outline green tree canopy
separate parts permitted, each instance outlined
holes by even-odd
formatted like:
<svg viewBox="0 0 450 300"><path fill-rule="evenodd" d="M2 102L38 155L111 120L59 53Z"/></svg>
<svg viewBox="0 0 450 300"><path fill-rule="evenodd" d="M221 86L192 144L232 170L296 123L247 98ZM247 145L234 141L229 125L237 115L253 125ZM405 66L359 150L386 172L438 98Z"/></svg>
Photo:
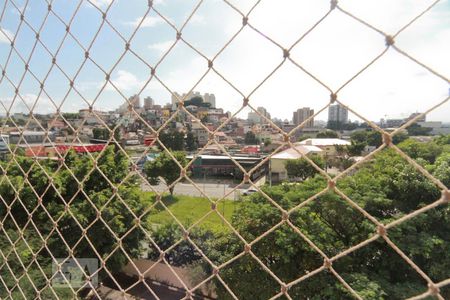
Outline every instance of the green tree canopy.
<svg viewBox="0 0 450 300"><path fill-rule="evenodd" d="M248 131L245 136L245 140L244 141L246 145L255 145L260 143L259 139L256 136L252 131Z"/></svg>
<svg viewBox="0 0 450 300"><path fill-rule="evenodd" d="M159 139L162 144L170 150L175 151L183 151L185 142L184 141L184 134L183 132L175 131L168 131L166 132L160 132L159 135ZM159 144L160 149L163 150L165 149Z"/></svg>
<svg viewBox="0 0 450 300"><path fill-rule="evenodd" d="M14 223L11 218L4 218L9 213L5 206L0 206L0 218L6 221L2 223L4 230L14 232L23 229L25 238L38 258L43 269L51 271L51 255L58 258L73 257L102 259L109 256L106 266L110 272L114 273L120 270L129 260L122 251L114 251L117 247L120 238L122 247L132 258L139 257L143 234L138 230L129 231L135 225L134 215L141 215L149 202L141 198L137 178L129 175L129 164L126 155L110 146L100 154L80 155L72 151L66 154L65 165L51 160L40 161L37 165L32 159L16 156L17 164L2 163L2 167L7 169L9 173L1 175L0 192L3 201L11 206L11 213L14 217ZM38 276L33 281L40 289L46 284L36 265L29 274ZM25 249L20 259L24 262L31 261L31 249ZM29 282L25 281L21 284L28 285L26 298L35 298ZM15 264L17 258L10 256L7 263ZM5 298L5 288L0 286L0 297ZM33 227L28 225L30 212L32 212ZM106 275L105 271L100 271L100 281ZM12 271L20 275L20 265L16 264L19 269ZM58 220L56 233L53 220ZM1 237L0 243L7 241L7 237ZM52 277L50 272L47 277Z"/></svg>
<svg viewBox="0 0 450 300"><path fill-rule="evenodd" d="M165 183L169 186L169 190L170 194L173 194L174 186L170 186L181 176L181 169L179 165L172 158L167 152L162 152L154 160L146 162L144 166L144 172L148 179L150 184L156 185L160 182L160 178L164 179ZM173 152L172 155L178 162L184 168L188 163L184 152Z"/></svg>
<svg viewBox="0 0 450 300"><path fill-rule="evenodd" d="M298 158L300 159L287 160L285 164L288 176L292 178L298 178L304 180L308 178L313 176L318 173L318 170L310 163L304 158ZM325 166L325 162L323 158L319 156L311 156L310 158L318 167L323 169Z"/></svg>
<svg viewBox="0 0 450 300"><path fill-rule="evenodd" d="M338 181L338 188L364 209L381 222L386 224L439 199L440 190L393 151L388 149L376 155L373 160L351 176ZM358 294L365 299L401 299L420 294L428 289L422 278L380 238L334 262L333 266ZM367 239L376 232L376 226L336 193L328 192L290 214L289 220L325 253L331 257ZM388 230L389 237L436 282L448 278L450 243L450 217L447 206L440 206ZM296 232L286 225L282 225L252 246L252 252L274 273L285 282L290 282L323 265L323 259ZM238 298L267 299L279 292L278 284L250 255L246 255L221 272L221 276ZM255 193L239 206L232 221L233 225L249 243L280 222L281 214L263 195ZM325 270L288 290L292 299L352 299L352 297L330 272ZM319 175L296 185L284 185L264 188L264 192L286 210L296 206L325 188L327 183ZM243 252L238 239L233 236L227 241L228 253L209 257L223 261ZM448 157L443 156L436 160L437 167L430 169L438 178L441 164L446 164ZM229 299L228 292L218 283L217 292L220 299ZM450 297L449 291L443 289L442 294L445 298ZM258 294L253 290L258 285Z"/></svg>

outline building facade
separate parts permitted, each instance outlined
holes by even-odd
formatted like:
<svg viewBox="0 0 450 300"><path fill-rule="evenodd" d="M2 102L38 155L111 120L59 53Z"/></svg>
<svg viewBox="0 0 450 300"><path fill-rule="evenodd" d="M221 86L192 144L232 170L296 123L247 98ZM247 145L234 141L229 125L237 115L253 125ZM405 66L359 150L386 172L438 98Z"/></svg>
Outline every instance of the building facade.
<svg viewBox="0 0 450 300"><path fill-rule="evenodd" d="M153 99L149 96L145 98L144 99L144 109L147 110L153 109L154 105L155 104Z"/></svg>
<svg viewBox="0 0 450 300"><path fill-rule="evenodd" d="M309 108L310 107L304 107L294 111L293 116L293 123L296 125L302 124L306 120L314 115L314 110ZM306 123L304 127L309 128L315 127L314 126L314 118L310 118Z"/></svg>
<svg viewBox="0 0 450 300"><path fill-rule="evenodd" d="M334 104L336 105L331 105L328 110L328 121L331 122L335 122L339 123L344 124L348 123L348 111L346 108L339 104Z"/></svg>
<svg viewBox="0 0 450 300"><path fill-rule="evenodd" d="M271 116L269 112L263 107L258 107L256 112L253 111L248 113L248 121L254 124L264 124L268 123L267 120L268 118L270 121L271 117Z"/></svg>

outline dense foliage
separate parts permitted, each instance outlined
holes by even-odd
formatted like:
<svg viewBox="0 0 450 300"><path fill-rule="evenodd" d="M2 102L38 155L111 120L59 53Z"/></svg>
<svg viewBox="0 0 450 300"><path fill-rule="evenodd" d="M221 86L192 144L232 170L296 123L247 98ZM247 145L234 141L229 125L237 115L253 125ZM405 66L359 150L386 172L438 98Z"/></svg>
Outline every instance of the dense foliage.
<svg viewBox="0 0 450 300"><path fill-rule="evenodd" d="M115 238L120 238L123 249L132 257L138 257L142 235L138 230L128 232L134 225L134 218L130 211L139 216L147 205L141 198L138 183L134 176L127 177L129 170L129 164L124 153L114 151L114 147L108 147L103 153L96 157L98 169L94 168L94 160L88 155L79 155L74 152L68 152L64 165L52 160L39 161L39 164L30 158L16 157L17 164L2 163L2 169L8 172L2 175L0 185L0 193L2 200L0 207L0 219L5 220L2 224L3 233L0 239L1 248L4 253L10 253L5 260L2 256L1 263L6 262L12 267L12 272L18 277L26 272L40 290L46 285L45 279L33 259L33 252L39 265L47 272L46 276L51 277L51 254L56 258L67 258L73 253L73 257L106 259L106 265L111 272L117 272L128 260L122 251L114 251L120 242ZM13 274L6 273L1 276L10 289L14 284ZM36 292L24 276L23 288L29 293ZM10 254L11 242L16 243L17 254ZM6 290L3 284L0 288L0 297L4 299ZM43 291L47 298L52 298L48 287ZM25 270L20 266L20 261L31 268ZM108 275L103 271L98 275L102 278ZM20 291L16 288L14 293L19 297ZM26 294L26 298L34 298L33 294ZM24 232L23 237L16 234L20 231ZM101 211L98 216L94 207Z"/></svg>
<svg viewBox="0 0 450 300"><path fill-rule="evenodd" d="M51 160L37 161L17 155L14 162L1 162L0 199L0 218L2 222L0 241L2 272L1 276L0 297L7 298L6 290L18 284L22 290L15 288L11 298L35 298L35 291L31 281L42 291L41 298L55 298L47 286L42 271L48 277L51 273L51 254L55 257L69 257L72 251L74 257L94 257L105 259L108 270L115 274L129 260L118 247L119 243L131 258L140 256L142 244L151 244L140 230L135 228L135 216L141 216L150 203L143 199L137 178L130 174L129 162L124 154L113 147L109 147L94 160L89 156L68 152L64 164ZM289 214L289 221L328 256L332 257L376 234L375 225L334 191L328 191L306 204L301 204L327 187L327 182L318 174L302 161L295 161L290 172L301 178L303 182L263 188L265 195L256 193L244 198L234 212L231 224L248 243L253 241L281 222L283 217L278 208L268 201L266 194L285 210L300 206ZM199 250L218 266L241 254L239 258L228 264L220 272L221 277L239 299L269 299L280 291L280 286L249 253L243 255L244 243L232 230L214 231L198 226L189 231L189 239L175 223L151 227L152 240L163 250L170 248L166 255L167 260L174 266L187 266L195 270L195 277L211 275L212 269ZM377 154L356 170L353 174L338 181L337 188L384 225L438 200L442 193L434 184L390 148ZM401 299L423 293L427 288L426 283L381 237L365 246L333 262L333 267L363 299ZM388 237L434 281L438 282L450 277L450 210L448 205L441 205L388 230ZM251 249L264 265L285 282L291 282L323 265L323 258L293 229L284 223L253 244ZM450 183L450 136L441 136L426 144L408 138L397 145L410 156L448 187ZM292 299L348 299L353 298L330 271L324 270L288 289ZM161 177L169 185L180 178L181 170L168 153L162 152L156 159L145 164L144 173L152 184L157 184ZM214 279L215 292L220 300L232 298L220 282ZM186 166L187 160L183 152L172 152L181 166ZM157 260L160 253L149 245L148 258ZM440 290L444 298L450 298L450 288ZM363 140L378 143L378 137L374 136ZM60 298L69 298L68 291L61 291ZM108 276L104 271L100 277ZM176 247L170 247L181 240Z"/></svg>
<svg viewBox="0 0 450 300"><path fill-rule="evenodd" d="M337 187L365 210L381 222L387 224L439 199L442 191L392 150L388 149L381 152L350 176L339 180ZM334 262L333 267L363 299L402 299L426 292L427 284L382 238L378 239ZM332 257L376 234L376 226L336 193L329 191L290 214L289 220L328 256ZM424 271L436 282L446 279L450 276L450 210L446 205L432 209L388 230L388 237ZM297 233L288 224L284 224L252 245L252 251L264 265L285 282L290 282L322 266L323 258ZM251 255L245 254L221 270L220 275L239 299L269 299L280 291L280 286ZM282 218L280 211L261 194L256 193L244 199L234 214L232 225L247 241L251 242L280 222ZM351 295L330 271L324 270L288 290L292 299L352 299ZM219 266L244 251L243 242L232 233L216 233L212 236L192 231L189 236L212 261ZM325 188L328 184L321 176L313 174L302 182L263 188L265 193L286 209L295 207ZM450 153L442 137L434 142L441 150L436 152L431 146L427 151L419 151L415 158L437 178L448 186L450 182ZM200 255L188 243L176 250L181 252L184 259L175 261L176 265L190 266L199 261ZM164 229L156 235L170 244L183 237L178 228L172 226L170 232ZM232 299L221 283L216 281L216 291L220 299ZM412 141L408 140L398 145L402 150L409 151ZM203 261L205 277L211 274L211 266ZM450 298L450 289L442 289L441 294L446 298Z"/></svg>
<svg viewBox="0 0 450 300"><path fill-rule="evenodd" d="M294 178L302 180L312 177L319 172L312 164L310 164L308 160L304 158L297 159L287 160L285 164L286 169L287 173L290 178ZM325 161L322 157L318 156L311 156L310 158L319 168L324 169L325 167Z"/></svg>

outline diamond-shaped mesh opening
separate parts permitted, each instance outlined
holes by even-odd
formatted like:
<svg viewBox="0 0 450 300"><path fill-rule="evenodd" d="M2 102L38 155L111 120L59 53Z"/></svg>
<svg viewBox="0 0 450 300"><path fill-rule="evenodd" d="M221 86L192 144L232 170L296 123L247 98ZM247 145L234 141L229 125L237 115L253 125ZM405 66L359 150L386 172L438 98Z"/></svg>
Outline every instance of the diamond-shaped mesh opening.
<svg viewBox="0 0 450 300"><path fill-rule="evenodd" d="M376 3L368 10L364 4L287 2L283 5L258 1L140 1L129 3L115 0L31 1L8 0L0 8L0 127L0 297L7 299L127 298L164 299L210 299L405 298L448 297L449 282L446 228L450 193L448 126L435 120L448 119L448 81L442 56L446 48L436 36L447 41L446 32L434 26L449 12L439 0L411 8L407 5L383 7L386 3ZM417 36L423 37L423 46L415 47ZM380 106L384 115L378 123Z"/></svg>
<svg viewBox="0 0 450 300"><path fill-rule="evenodd" d="M310 238L312 242L328 256L333 256L340 252L369 238L375 230L375 225L344 199L333 193L327 193L293 211L290 217L292 225L297 227L297 229Z"/></svg>
<svg viewBox="0 0 450 300"><path fill-rule="evenodd" d="M408 163L400 154L390 149L384 149L372 156L370 160L359 165L352 171L352 175L338 180L337 187L346 195L357 204L361 205L364 210L374 217L384 222L388 222L399 218L425 206L433 203L441 197L439 186L429 179L421 172ZM370 176L372 183L368 180L362 179ZM359 185L364 184L367 188L363 189ZM404 183L408 188L402 187Z"/></svg>
<svg viewBox="0 0 450 300"><path fill-rule="evenodd" d="M401 224L391 229L389 233L392 240L422 269L429 275L432 280L438 282L446 279L446 271L447 267L445 261L438 263L432 258L439 256L439 253L446 253L449 246L449 242L446 236L442 234L441 230L446 231L446 218L448 218L448 208L436 207ZM407 243L412 239L416 239L414 245ZM433 224L441 224L438 229L433 228ZM430 223L424 220L432 220ZM436 243L437 239L440 242Z"/></svg>
<svg viewBox="0 0 450 300"><path fill-rule="evenodd" d="M236 297L240 298L245 297L244 293L248 293L248 288L245 288L247 281L254 276L258 276L260 282L262 283L258 292L258 297L265 299L276 295L279 290L277 281L269 274L263 268L250 254L245 254L245 255L234 261L221 270L220 274L225 278L224 283L232 290ZM228 292L222 285L217 288L218 296L227 298L230 297Z"/></svg>
<svg viewBox="0 0 450 300"><path fill-rule="evenodd" d="M376 297L407 298L427 291L427 281L422 277L407 263L383 240L377 240L363 248L359 249L348 256L333 262L333 267L361 297L371 297L370 294ZM351 272L344 271L344 269L351 270Z"/></svg>
<svg viewBox="0 0 450 300"><path fill-rule="evenodd" d="M300 298L317 297L322 297L326 298L329 295L337 295L341 299L353 299L354 297L348 290L330 271L325 269L319 273L311 277L302 278L303 280L299 283L291 287L288 291L290 297L294 299L298 297Z"/></svg>
<svg viewBox="0 0 450 300"><path fill-rule="evenodd" d="M266 265L278 278L284 282L290 282L320 267L323 263L323 259L320 254L311 247L306 240L288 225L284 223L274 231L268 234L252 245L252 250L257 257L261 259L262 263ZM296 257L295 264L289 259L284 259L287 257Z"/></svg>

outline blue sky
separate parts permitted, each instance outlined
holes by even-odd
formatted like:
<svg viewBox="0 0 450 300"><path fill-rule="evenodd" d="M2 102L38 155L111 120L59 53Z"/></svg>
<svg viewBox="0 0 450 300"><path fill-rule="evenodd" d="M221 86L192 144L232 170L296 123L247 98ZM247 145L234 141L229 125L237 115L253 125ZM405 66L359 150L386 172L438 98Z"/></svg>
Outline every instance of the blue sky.
<svg viewBox="0 0 450 300"><path fill-rule="evenodd" d="M282 50L247 26L228 47L214 60L214 67L244 95L252 93L250 99L253 106L265 106L275 118L291 118L293 110L308 105L318 110L329 101L329 92L290 62L286 62L256 91L251 93L282 60ZM445 99L449 92L449 84L390 49L383 57L339 93L339 99L369 119L376 120L384 116L397 117L424 110ZM335 91L384 49L384 40L381 35L365 27L338 11L333 11L326 20L291 51L291 57ZM113 71L110 79L123 95L130 96L144 89L141 96L151 96L159 105L170 101L170 92L154 79L146 86L151 71L140 59L153 67L176 40L176 31L152 10L147 16L147 0L115 0L106 16L112 25L127 40L145 15L146 17L131 42L131 48L141 59L128 52ZM329 9L329 1L309 0L264 0L250 13L249 20L252 25L285 48L289 47ZM448 78L450 74L450 1L443 1L396 38L396 45ZM182 32L183 38L208 58L214 57L222 47L242 26L242 16L221 0L204 0ZM393 34L433 1L382 0L378 1L342 1L340 5L387 33ZM188 92L207 70L207 61L183 42L178 42L157 67L156 74L171 91ZM1 2L0 8L4 13L0 23L0 65L4 67L10 50L9 39L15 37L15 47L24 59L28 58L36 40L34 32L25 24L17 33L20 15L12 2L22 11L25 6L26 0L9 0ZM110 84L97 96L105 82L105 75L93 62L87 61L75 81L75 86L85 99L99 109L114 109L125 101ZM104 25L94 42L89 55L100 67L109 72L124 51L125 43L109 25ZM101 23L101 12L91 4L84 0L69 30L84 47L88 48ZM242 96L214 72L209 72L195 89L203 93L207 92L216 94L218 106L233 112L240 108ZM88 106L74 90L68 94L69 82L55 66L44 85L51 99L59 105L65 99L62 111L73 111ZM177 28L182 26L199 1L189 0L156 0L154 8ZM84 60L84 51L70 35L64 42L57 56L57 64L72 79ZM42 28L40 39L50 52L55 53L65 35L65 27L54 14L50 14ZM29 64L31 72L42 81L51 67L51 57L38 42ZM47 0L31 0L24 11L25 19L36 30L41 26L47 11ZM28 72L20 86L20 93L29 106L35 102L40 91L39 84ZM55 0L52 7L55 13L67 24L79 4L79 0ZM24 72L24 65L14 51L6 67L7 77L17 85ZM14 89L5 77L0 84L0 101L8 109L14 96ZM429 115L429 119L450 121L450 102ZM41 94L34 110L41 112L56 111L47 96ZM256 1L236 0L229 2L246 14ZM26 111L26 107L20 99L16 99L11 111ZM106 10L111 0L90 0L102 10ZM318 119L326 119L325 113Z"/></svg>

